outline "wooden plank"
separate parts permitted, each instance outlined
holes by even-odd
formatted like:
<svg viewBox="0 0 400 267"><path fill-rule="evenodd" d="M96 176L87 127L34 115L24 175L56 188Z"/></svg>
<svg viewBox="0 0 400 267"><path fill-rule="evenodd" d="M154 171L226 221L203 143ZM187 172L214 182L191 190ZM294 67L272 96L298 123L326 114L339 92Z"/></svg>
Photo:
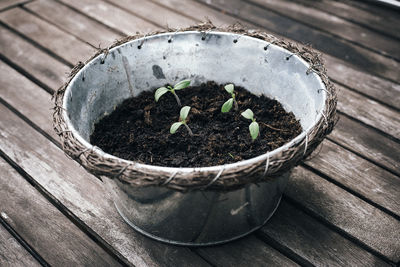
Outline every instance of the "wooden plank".
<svg viewBox="0 0 400 267"><path fill-rule="evenodd" d="M281 34L298 42L310 44L314 47L326 53L346 61L355 66L362 68L367 71L392 80L398 82L400 81L400 73L396 70L400 68L399 62L388 58L352 44L346 41L337 39L327 34L296 22L296 21L276 14L270 11L261 9L255 6L238 0L230 1L228 6L223 0L206 1L208 0L197 0L229 14L234 15L239 18L248 22L256 24L277 34Z"/></svg>
<svg viewBox="0 0 400 267"><path fill-rule="evenodd" d="M0 83L2 86L0 92L0 97L4 98L9 103L19 109L17 110L26 116L57 140L56 136L53 132L51 122L49 119L51 115L50 107L52 106L49 95L25 78L3 63L0 62L0 71L3 72L9 73L8 79L0 79ZM255 255L258 253L257 259L267 262L280 262L289 264L290 262L287 258L276 251L267 245L259 242L249 242L246 247L249 250L253 251L251 255ZM223 259L225 258L233 260L230 254L230 250L241 250L243 245L244 244L240 241L229 244L229 250L219 249L213 253L220 255ZM240 256L245 259L250 255L244 254ZM12 87L13 84L20 84L17 88ZM216 260L208 259L209 263ZM29 100L33 97L35 101ZM21 98L20 95L27 96Z"/></svg>
<svg viewBox="0 0 400 267"><path fill-rule="evenodd" d="M7 218L3 218L24 240L38 252L45 261L51 265L57 266L78 265L109 266L120 266L120 264L69 220L58 210L41 195L41 194L2 159L0 159L0 187L2 188L0 196L0 201L2 204L2 214L6 214Z"/></svg>
<svg viewBox="0 0 400 267"><path fill-rule="evenodd" d="M0 53L4 55L8 60L17 65L22 69L23 69L42 83L46 85L46 86L55 90L61 86L66 80L66 75L70 70L70 68L37 48L17 35L1 26L0 27ZM3 76L2 80L7 77Z"/></svg>
<svg viewBox="0 0 400 267"><path fill-rule="evenodd" d="M301 264L307 266L313 265L320 266L389 266L389 265L356 245L329 228L319 223L314 219L295 208L286 201L283 201L274 215L260 231L260 235L264 235L269 239L273 239L278 241L281 246L285 249L302 256L308 262Z"/></svg>
<svg viewBox="0 0 400 267"><path fill-rule="evenodd" d="M369 74L356 69L350 66L344 61L326 54L322 54L327 67L330 78L337 82L345 85L364 94L372 97L386 104L394 107L400 110L400 85ZM181 1L179 0L152 0L158 4L179 11L180 13L194 18L200 20L207 16L218 25L223 25L232 24L237 21L237 19L222 13L202 4L188 0ZM241 21L247 28L257 28L256 25L245 23Z"/></svg>
<svg viewBox="0 0 400 267"><path fill-rule="evenodd" d="M294 20L311 27L344 39L363 47L373 50L373 51L396 59L400 59L400 51L398 48L398 42L397 40L375 32L333 15L314 8L305 6L291 1L283 0L249 0L250 3L254 3L261 8L274 11L283 16L288 17Z"/></svg>
<svg viewBox="0 0 400 267"><path fill-rule="evenodd" d="M27 266L38 267L42 266L33 258L33 256L26 251L8 231L0 225L0 266L7 267L22 267Z"/></svg>
<svg viewBox="0 0 400 267"><path fill-rule="evenodd" d="M75 9L85 13L89 17L127 35L134 34L139 31L140 32L148 32L153 31L160 28L156 25L148 22L140 18L134 16L126 11L116 7L108 3L103 1L93 0L56 0L62 3Z"/></svg>
<svg viewBox="0 0 400 267"><path fill-rule="evenodd" d="M0 20L22 34L33 40L43 47L47 48L59 56L66 59L69 63L74 65L79 61L84 61L91 55L94 53L95 49L87 43L81 42L76 38L70 35L66 35L63 31L31 14L26 11L19 8L16 8L0 13ZM65 50L69 50L73 51L66 56Z"/></svg>
<svg viewBox="0 0 400 267"><path fill-rule="evenodd" d="M92 20L83 15L76 12L58 2L50 0L38 0L25 5L25 8L33 12L51 23L73 35L87 42L96 47L106 47L115 40L121 38L122 36L103 25Z"/></svg>
<svg viewBox="0 0 400 267"><path fill-rule="evenodd" d="M43 124L47 123L50 124L50 121L46 120L46 118L45 116L42 120L41 125L38 125L41 126ZM44 109L48 110L44 105L43 109ZM30 135L28 136L32 136L32 134L26 133ZM34 99L39 99L37 98L36 98ZM32 113L34 113L33 110ZM62 187L61 184L60 187ZM36 137L35 139L37 139ZM16 158L18 158L17 156ZM116 214L115 216L117 216Z"/></svg>
<svg viewBox="0 0 400 267"><path fill-rule="evenodd" d="M296 0L296 1L308 6L316 8L334 15L359 24L363 26L386 34L400 39L400 33L398 30L398 26L400 23L398 16L380 16L373 12L369 12L342 2L337 1L321 0L317 1L309 0Z"/></svg>
<svg viewBox="0 0 400 267"><path fill-rule="evenodd" d="M374 76L350 66L341 60L328 55L324 53L323 58L326 64L326 68L328 69L328 74L331 79L337 83L344 85L365 95L369 96L397 109L398 111L400 108L400 85L384 79Z"/></svg>
<svg viewBox="0 0 400 267"><path fill-rule="evenodd" d="M182 16L180 16L174 12L170 10L161 7L153 3L148 1L134 0L106 0L111 3L117 6L128 11L136 16L141 17L156 23L160 27L164 28L171 27L171 28L186 27L194 24L198 21Z"/></svg>
<svg viewBox="0 0 400 267"><path fill-rule="evenodd" d="M203 4L199 3L189 0L150 0L154 3L162 7L172 10L182 15L175 15L178 16L184 16L192 19L198 21L204 21L208 18L212 19L213 23L218 26L225 26L233 24L238 21L237 19L203 5ZM244 27L245 26L253 27L247 23L243 23Z"/></svg>
<svg viewBox="0 0 400 267"><path fill-rule="evenodd" d="M319 218L340 231L345 233L364 245L386 257L393 262L398 262L400 258L400 222L391 216L372 206L341 188L323 179L312 172L298 166L292 173L290 182L285 191L285 195L289 197L306 208ZM351 175L346 179L352 179Z"/></svg>
<svg viewBox="0 0 400 267"><path fill-rule="evenodd" d="M400 217L400 179L394 175L375 165L370 162L355 155L328 140L323 142L321 151L313 158L305 162L305 164L314 168L353 191L392 212Z"/></svg>
<svg viewBox="0 0 400 267"><path fill-rule="evenodd" d="M2 105L0 105L0 113L2 118L0 122L0 149L34 179L35 186L46 192L69 213L77 217L81 225L94 234L98 240L117 254L121 255L134 265L145 266L209 266L206 262L186 248L166 245L149 239L136 232L123 221L114 207L113 202L104 185L96 178L88 173L75 162L68 159L62 151L52 143L33 129Z"/></svg>
<svg viewBox="0 0 400 267"><path fill-rule="evenodd" d="M0 11L1 11L15 7L31 1L33 0L1 0L0 3Z"/></svg>
<svg viewBox="0 0 400 267"><path fill-rule="evenodd" d="M253 267L260 266L299 266L299 265L290 260L274 249L270 247L252 235L234 242L229 243L219 246L200 248L194 250L215 266L245 266L249 264Z"/></svg>
<svg viewBox="0 0 400 267"><path fill-rule="evenodd" d="M88 174L74 162L67 160L62 152L10 112L0 106L0 112L6 119L0 121L2 140L7 142L0 142L0 147L12 160L16 161L28 174L34 178L38 186L42 187L55 197L95 232L101 232L104 239L111 244L133 263L150 264L186 265L191 263L195 266L200 264L199 259L192 258L184 253L186 249L178 247L168 246L150 240L133 231L121 220L112 206L112 202L99 181ZM329 252L324 252L326 248L322 251L320 246L314 250L320 255L319 262L333 262L338 260L324 257L333 253L345 262L354 263L354 257L365 260L367 265L371 265L371 262L381 262L380 260L342 237L338 237L339 241L332 243L331 239L327 239L324 246L329 247ZM347 253L342 253L338 244L343 245L343 243L350 243L344 247ZM279 220L277 224L285 224L290 222ZM164 257L173 252L176 257ZM26 140L25 136L30 136L30 140ZM331 231L330 235L338 235ZM285 233L278 232L279 235L285 235ZM282 242L279 237L276 242Z"/></svg>
<svg viewBox="0 0 400 267"><path fill-rule="evenodd" d="M389 169L393 172L400 176L400 144L382 135L378 135L375 131L356 122L342 115L339 121L332 132L328 137L330 139L341 144L341 145L358 153Z"/></svg>
<svg viewBox="0 0 400 267"><path fill-rule="evenodd" d="M377 102L354 92L336 84L337 89L339 90L338 95L338 102L337 106L340 111L378 129L400 140L400 119L399 112L386 107L382 105Z"/></svg>
<svg viewBox="0 0 400 267"><path fill-rule="evenodd" d="M52 110L51 95L40 88L29 80L1 61L0 62L0 73L7 73L7 75L0 75L0 98L5 100L9 104L18 109L18 111L28 118L34 123L56 140L58 140L58 136L54 132L51 121ZM31 100L35 98L35 102Z"/></svg>

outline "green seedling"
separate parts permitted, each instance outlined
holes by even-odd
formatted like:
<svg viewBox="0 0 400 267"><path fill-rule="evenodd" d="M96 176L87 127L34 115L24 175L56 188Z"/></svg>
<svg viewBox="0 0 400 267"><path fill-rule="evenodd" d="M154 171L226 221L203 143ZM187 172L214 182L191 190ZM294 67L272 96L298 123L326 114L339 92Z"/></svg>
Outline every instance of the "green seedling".
<svg viewBox="0 0 400 267"><path fill-rule="evenodd" d="M231 98L226 101L222 106L221 108L221 112L225 113L230 111L233 105L234 105L235 110L238 110L238 105L236 100L236 96L234 92L234 85L232 84L226 84L224 88L230 95L231 93Z"/></svg>
<svg viewBox="0 0 400 267"><path fill-rule="evenodd" d="M175 91L183 89L189 86L191 82L190 80L183 80L179 82L173 87L168 85L167 87L161 87L156 90L155 95L155 101L158 102L159 98L163 95L168 92L171 92L174 96L180 108L181 106L181 102L178 96Z"/></svg>
<svg viewBox="0 0 400 267"><path fill-rule="evenodd" d="M187 124L187 117L191 108L192 107L186 106L185 106L181 108L180 113L179 121L172 124L170 128L170 133L172 134L176 133L176 132L181 125L184 125L188 131L190 136L193 136L193 133Z"/></svg>
<svg viewBox="0 0 400 267"><path fill-rule="evenodd" d="M247 119L252 120L251 124L249 125L249 129L251 137L254 140L258 137L259 133L259 125L256 121L254 117L254 113L249 109L248 109L240 114Z"/></svg>

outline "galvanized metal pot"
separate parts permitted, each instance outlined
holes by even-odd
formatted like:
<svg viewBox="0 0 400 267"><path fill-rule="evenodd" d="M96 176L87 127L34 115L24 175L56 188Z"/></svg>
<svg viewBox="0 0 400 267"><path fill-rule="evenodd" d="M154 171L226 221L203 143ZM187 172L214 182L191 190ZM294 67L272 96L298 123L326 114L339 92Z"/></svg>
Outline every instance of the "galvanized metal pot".
<svg viewBox="0 0 400 267"><path fill-rule="evenodd" d="M167 243L198 246L218 244L239 238L259 228L272 216L278 205L289 176L290 168L304 156L310 146L309 141L318 135L317 145L331 128L322 133L315 130L317 125L324 125L323 117L330 119L332 109L326 107L329 90L318 74L308 72L312 66L294 53L260 39L231 32L211 32L185 31L158 34L125 42L94 58L78 71L62 91L62 105L56 113L57 131L62 136L65 150L91 172L113 178L120 176L125 179L105 179L114 197L116 206L123 219L136 230L150 237ZM191 79L194 85L213 80L220 84L231 83L245 87L256 95L264 94L281 102L286 110L293 112L300 121L304 132L284 146L255 158L232 164L201 168L173 168L154 166L123 160L103 152L89 143L89 138L97 121L105 115L111 113L115 107L127 98L137 96L140 92L153 89L168 83L173 84L182 79ZM219 190L212 186L218 183L222 187L239 179L258 182L249 182L228 190ZM204 183L201 178L212 177L202 186L190 188L190 183ZM153 182L158 177L153 173L160 173L162 183ZM115 171L115 162L124 166ZM240 168L240 177L231 172ZM264 178L274 171L276 177ZM281 166L291 160L292 164ZM190 190L174 190L185 188ZM232 173L225 177L225 173Z"/></svg>

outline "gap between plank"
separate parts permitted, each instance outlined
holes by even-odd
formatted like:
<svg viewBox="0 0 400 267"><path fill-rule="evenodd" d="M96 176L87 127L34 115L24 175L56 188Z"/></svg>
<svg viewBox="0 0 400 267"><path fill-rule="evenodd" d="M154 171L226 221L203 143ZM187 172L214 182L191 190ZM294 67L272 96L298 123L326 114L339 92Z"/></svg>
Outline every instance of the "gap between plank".
<svg viewBox="0 0 400 267"><path fill-rule="evenodd" d="M44 47L38 43L28 37L11 27L7 24L0 20L0 25L2 26L13 33L17 35L23 39L44 52L53 57L57 60L71 68L75 67L74 66L71 62L69 62L63 58L59 56L53 52L49 49Z"/></svg>
<svg viewBox="0 0 400 267"><path fill-rule="evenodd" d="M73 36L78 40L82 42L87 44L96 49L98 49L101 47L96 47L96 46L82 39L81 38L80 36L66 30L53 23L44 17L43 17L35 12L23 6L20 7L20 8L38 18L57 28L61 31Z"/></svg>
<svg viewBox="0 0 400 267"><path fill-rule="evenodd" d="M54 93L54 90L42 82L38 79L33 76L28 72L24 69L18 65L14 63L3 54L0 53L0 60L1 60L9 66L14 69L22 75L40 87L46 91L47 93L52 94Z"/></svg>
<svg viewBox="0 0 400 267"><path fill-rule="evenodd" d="M299 19L288 16L285 14L257 3L250 0L245 0L243 1L258 8L265 10L267 10L280 16L292 20L296 22L307 26L313 29L324 33L343 41L346 42L352 43L352 44L357 46L362 47L372 52L393 60L397 62L400 62L400 60L394 57L393 57L386 53L381 53L380 51L365 45L362 43L350 40L338 35L337 35L333 32L328 31L315 26L315 25L299 20Z"/></svg>
<svg viewBox="0 0 400 267"><path fill-rule="evenodd" d="M311 166L305 161L300 165L303 167L308 170L309 170L314 173L331 183L339 187L349 193L357 197L363 201L378 209L392 217L397 220L400 221L400 216L387 209L379 204L376 203L359 193L347 187L343 184L333 179L328 175L327 175L315 168Z"/></svg>
<svg viewBox="0 0 400 267"><path fill-rule="evenodd" d="M332 142L346 150L371 163L378 166L379 167L392 174L398 178L400 178L400 172L397 172L386 166L376 161L372 158L370 158L354 150L350 147L339 142L332 138L329 135L325 138L328 140Z"/></svg>
<svg viewBox="0 0 400 267"><path fill-rule="evenodd" d="M7 222L3 217L3 214L1 214L0 217L0 224L16 239L19 244L37 260L40 264L41 265L46 267L50 267L50 265L41 257L39 253L35 251L35 249L28 244Z"/></svg>
<svg viewBox="0 0 400 267"><path fill-rule="evenodd" d="M357 118L347 114L342 111L338 109L337 108L337 113L342 116L344 116L362 125L375 131L393 141L400 144L400 139L397 138L381 130L380 129L366 123L358 119Z"/></svg>
<svg viewBox="0 0 400 267"><path fill-rule="evenodd" d="M75 225L83 232L92 240L97 244L107 253L119 263L124 266L132 266L132 264L122 255L104 240L95 232L76 216L56 198L38 183L15 162L5 154L0 148L0 156L28 182L34 186L38 192L42 195L54 206Z"/></svg>
<svg viewBox="0 0 400 267"><path fill-rule="evenodd" d="M125 33L102 22L90 16L76 8L67 4L63 3L64 2L57 0L53 0L60 4L85 17L95 22L100 24L113 32L118 34L122 37L127 36ZM52 23L51 25L53 25Z"/></svg>
<svg viewBox="0 0 400 267"><path fill-rule="evenodd" d="M251 24L261 29L267 29L269 32L274 33L279 35L279 33L274 30L272 30L263 26L258 23L246 18L237 16L229 11L223 10L221 8L211 5L209 5L205 3L200 0L192 0L202 5L215 10L216 11L220 12L238 20ZM381 74L375 73L371 73L368 71L367 73L369 74L391 82L399 85L399 81L396 81L390 78L381 76ZM288 37L284 37L287 39L292 40L292 39ZM296 42L299 43L301 42Z"/></svg>
<svg viewBox="0 0 400 267"><path fill-rule="evenodd" d="M352 23L358 26L363 27L367 29L375 32L390 38L392 38L398 41L400 41L400 38L391 34L387 32L381 31L376 28L372 27L371 28L368 24L360 22L344 16L341 16L341 14L332 12L328 9L326 10L322 9L318 6L308 5L304 2L301 2L297 4L299 4L304 5L302 6L313 8L318 10L329 14L335 16ZM342 2L339 2L348 6L352 6L346 3ZM365 11L366 12L370 12L365 10L361 8L359 8Z"/></svg>
<svg viewBox="0 0 400 267"><path fill-rule="evenodd" d="M296 263L302 266L310 267L314 266L312 263L300 256L295 252L286 246L281 244L272 238L267 234L263 232L259 230L255 232L255 236L259 239L272 247L282 254L284 255Z"/></svg>
<svg viewBox="0 0 400 267"><path fill-rule="evenodd" d="M356 245L372 254L387 263L392 265L395 264L395 263L379 252L375 250L366 244L350 234L345 232L345 231L333 224L328 221L318 214L313 211L309 209L308 209L300 203L284 193L283 195L283 199L295 207L311 217L315 219L322 224L333 231L334 231L348 240L352 242Z"/></svg>

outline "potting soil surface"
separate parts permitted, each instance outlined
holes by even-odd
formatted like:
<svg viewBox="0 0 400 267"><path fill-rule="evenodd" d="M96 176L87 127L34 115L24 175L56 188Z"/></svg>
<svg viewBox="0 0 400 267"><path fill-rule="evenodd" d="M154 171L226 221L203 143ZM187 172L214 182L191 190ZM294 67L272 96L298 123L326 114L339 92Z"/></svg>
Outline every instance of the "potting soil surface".
<svg viewBox="0 0 400 267"><path fill-rule="evenodd" d="M227 113L221 113L221 106L232 96L224 90L224 86L213 82L209 82L198 86L189 87L176 92L182 102L182 106L191 106L187 123L194 135L190 136L186 128L182 125L175 134L170 134L170 126L179 120L180 109L172 93L167 92L156 103L154 97L155 89L141 93L138 97L127 99L110 114L104 117L96 124L90 142L108 153L126 159L154 165L176 167L193 167L221 165L255 157L282 146L302 132L302 127L293 114L286 112L278 101L270 99L264 96L257 96L241 87L234 87L239 110L232 109ZM249 108L254 112L254 116L260 127L260 134L254 142L250 136L249 127L251 121L242 117L240 113Z"/></svg>

